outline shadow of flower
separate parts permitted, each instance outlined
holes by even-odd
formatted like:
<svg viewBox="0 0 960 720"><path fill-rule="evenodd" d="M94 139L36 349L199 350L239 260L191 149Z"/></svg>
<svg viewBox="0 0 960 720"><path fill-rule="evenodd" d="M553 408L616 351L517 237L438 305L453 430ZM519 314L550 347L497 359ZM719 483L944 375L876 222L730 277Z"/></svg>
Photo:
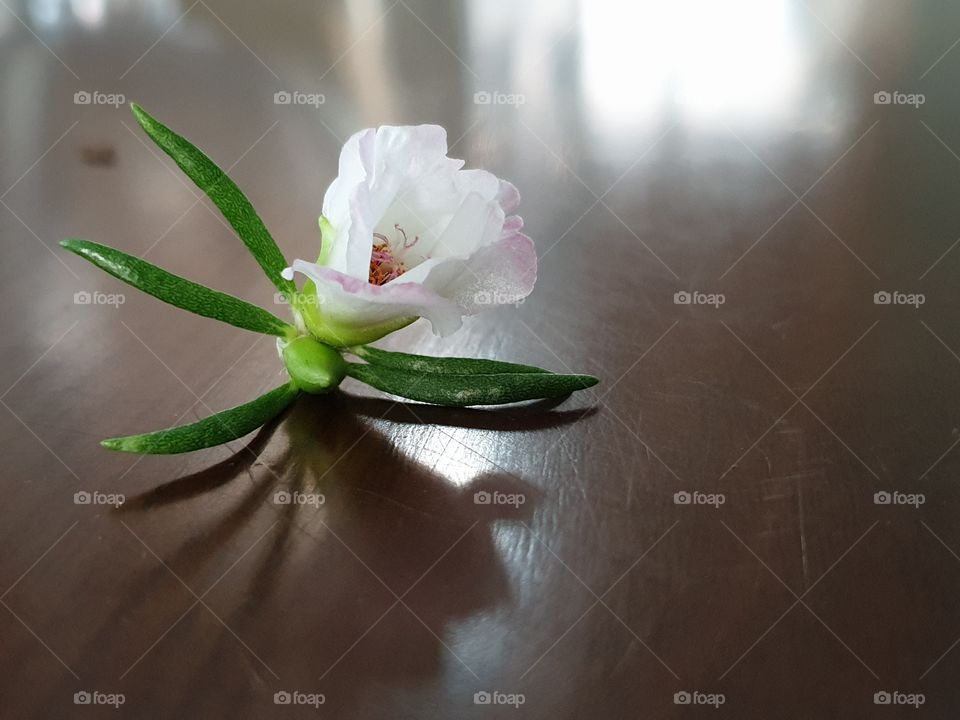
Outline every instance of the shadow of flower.
<svg viewBox="0 0 960 720"><path fill-rule="evenodd" d="M251 524L267 525L266 513L275 521L252 556L232 570L206 601L224 621L223 630L197 644L212 662L234 651L239 638L269 671L284 679L275 689L327 689L328 708L348 712L361 701L371 682L390 683L431 676L450 665L473 681L474 669L450 647L451 628L462 622L482 622L482 616L510 603L508 576L495 539L497 523L528 521L540 494L527 480L504 473L484 473L460 487L405 455L365 417L380 409L383 418L403 411L390 404L335 395L300 397L285 417L265 426L248 444L222 462L129 499L115 514L127 521L167 506L193 502L220 490L246 474L252 482L231 508L183 540L163 560L193 588L208 565L236 559L223 548L241 546ZM542 409L519 420L540 427L575 419L579 412L544 421ZM150 598L152 582L170 581L161 565L131 597ZM488 424L485 414L465 412L452 423ZM269 461L260 459L279 445L282 426L287 442Z"/></svg>

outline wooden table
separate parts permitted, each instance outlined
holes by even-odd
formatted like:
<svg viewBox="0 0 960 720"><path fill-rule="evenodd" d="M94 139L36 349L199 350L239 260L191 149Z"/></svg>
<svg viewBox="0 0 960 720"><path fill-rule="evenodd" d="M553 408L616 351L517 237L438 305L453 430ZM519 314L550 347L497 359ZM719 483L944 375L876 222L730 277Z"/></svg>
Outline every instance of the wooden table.
<svg viewBox="0 0 960 720"><path fill-rule="evenodd" d="M127 717L136 718L819 718L956 717L960 709L960 528L960 309L960 123L960 9L902 2L462 3L397 2L236 4L205 0L198 3L9 3L0 8L1 457L5 471L0 496L0 713L5 718ZM230 446L181 456L141 458L102 450L99 438L186 422L245 401L283 381L272 340L189 315L139 294L56 247L68 235L98 240L277 312L272 288L212 207L145 138L126 109L108 104L110 93L138 102L203 147L244 188L290 259L317 254L316 218L343 139L362 126L435 122L447 127L453 155L515 181L523 194L522 214L540 255L540 280L528 302L475 317L452 339L439 340L418 323L382 344L423 353L486 356L599 375L602 384L563 402L499 410L445 410L398 402L349 381L335 397L303 399L281 422ZM283 490L323 494L323 505L276 503ZM125 496L122 507L74 502L83 491ZM274 104L282 91L315 94L313 104ZM74 705L76 692L88 692L122 707ZM477 504L483 491L522 496L513 503ZM75 92L103 93L77 105Z"/></svg>

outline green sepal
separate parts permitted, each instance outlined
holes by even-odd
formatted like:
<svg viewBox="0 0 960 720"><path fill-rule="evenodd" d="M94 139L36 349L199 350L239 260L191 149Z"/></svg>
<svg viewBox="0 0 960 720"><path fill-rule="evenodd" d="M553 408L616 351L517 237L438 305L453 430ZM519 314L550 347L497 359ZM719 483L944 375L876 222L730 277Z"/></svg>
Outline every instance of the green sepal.
<svg viewBox="0 0 960 720"><path fill-rule="evenodd" d="M288 383L247 403L210 416L197 422L144 434L101 440L101 445L112 450L144 454L173 454L187 452L219 445L244 436L271 420L286 408L298 393L297 387Z"/></svg>
<svg viewBox="0 0 960 720"><path fill-rule="evenodd" d="M326 265L332 251L335 232L332 225L326 217L321 215L318 221L321 237L321 248L317 260L317 264L322 266Z"/></svg>
<svg viewBox="0 0 960 720"><path fill-rule="evenodd" d="M83 258L120 280L167 303L205 317L216 319L240 328L266 334L286 337L296 332L294 327L261 308L235 297L182 278L145 261L108 246L80 239L67 239L60 242L61 246Z"/></svg>
<svg viewBox="0 0 960 720"><path fill-rule="evenodd" d="M282 253L252 205L239 188L223 171L200 150L187 140L159 122L133 102L131 108L136 120L151 138L215 204L253 255L271 281L282 292L292 296L295 289L294 284L280 275L288 265Z"/></svg>
<svg viewBox="0 0 960 720"><path fill-rule="evenodd" d="M522 372L486 374L431 374L368 364L348 363L347 375L385 392L405 398L438 405L457 406L504 404L537 399L561 397L597 384L599 380L593 376Z"/></svg>
<svg viewBox="0 0 960 720"><path fill-rule="evenodd" d="M323 316L322 307L317 298L315 283L308 279L300 290L293 295L293 305L295 312L303 322L305 329L317 340L332 347L343 348L361 345L380 339L386 335L409 325L419 318L413 317L398 318L373 325L356 327L341 325Z"/></svg>

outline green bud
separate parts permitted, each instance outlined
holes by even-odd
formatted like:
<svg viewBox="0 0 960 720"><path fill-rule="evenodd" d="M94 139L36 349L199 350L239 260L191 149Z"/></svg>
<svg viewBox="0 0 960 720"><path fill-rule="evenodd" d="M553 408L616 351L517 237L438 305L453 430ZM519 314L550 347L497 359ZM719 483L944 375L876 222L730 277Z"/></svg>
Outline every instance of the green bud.
<svg viewBox="0 0 960 720"><path fill-rule="evenodd" d="M347 369L347 364L336 350L309 337L303 336L295 339L286 345L282 351L282 355L284 363L293 383L304 392L316 394L327 392L338 386L345 376Z"/></svg>

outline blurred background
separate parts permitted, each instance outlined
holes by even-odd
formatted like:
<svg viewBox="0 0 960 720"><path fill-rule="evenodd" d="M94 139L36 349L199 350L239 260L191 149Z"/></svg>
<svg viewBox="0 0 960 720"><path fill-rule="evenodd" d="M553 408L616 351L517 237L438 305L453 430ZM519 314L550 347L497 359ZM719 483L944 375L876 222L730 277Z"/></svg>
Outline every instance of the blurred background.
<svg viewBox="0 0 960 720"><path fill-rule="evenodd" d="M117 716L112 706L77 708L74 693L122 694L130 717L314 716L314 707L282 707L275 693L323 694L326 717L685 717L690 704L720 704L716 717L865 717L912 711L919 694L930 717L955 717L960 556L955 477L960 468L960 317L956 305L960 234L960 5L899 0L632 0L368 0L237 4L218 0L0 0L0 451L6 467L0 526L0 683L4 717ZM391 400L348 381L345 396L300 402L285 421L244 442L194 455L147 459L107 453L98 439L186 422L248 400L284 377L272 342L162 305L61 251L56 242L73 235L104 243L284 315L271 287L214 208L139 129L126 106L133 101L191 140L237 180L290 260L316 256L320 207L344 140L362 127L436 122L447 129L451 155L515 182L523 196L520 213L538 251L540 280L527 302L472 318L453 339L440 341L418 322L383 345L428 354L488 356L601 376L602 385L555 408L441 412ZM324 507L277 507L277 488L321 490ZM480 508L471 498L484 490L523 494L524 507ZM125 495L121 510L76 505L78 490ZM720 493L723 507L684 507L676 492ZM910 507L886 507L878 491L925 497Z"/></svg>

